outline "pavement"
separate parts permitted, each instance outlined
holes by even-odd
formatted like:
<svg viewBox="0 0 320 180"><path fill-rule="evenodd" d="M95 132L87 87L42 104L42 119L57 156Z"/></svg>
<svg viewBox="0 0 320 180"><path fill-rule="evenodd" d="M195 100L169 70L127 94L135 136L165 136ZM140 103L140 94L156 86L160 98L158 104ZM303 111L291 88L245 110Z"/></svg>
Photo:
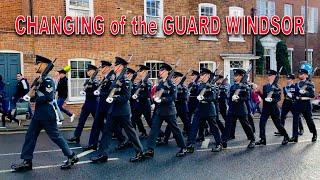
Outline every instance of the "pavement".
<svg viewBox="0 0 320 180"><path fill-rule="evenodd" d="M299 138L299 142L295 144L291 143L285 146L281 145L282 137L278 137L273 135L276 130L271 120L267 122L267 146L257 147L250 150L246 148L248 141L239 123L237 124L236 133L236 139L229 142L228 148L219 153L212 153L211 150L214 141L210 135L210 146L201 148L201 143L198 144L197 151L182 158L174 157L178 149L175 142L172 138L168 144L170 145L157 147L155 151L155 157L139 163L130 163L129 158L134 155L134 150L130 149L119 151L114 151L117 141L113 141L110 150L108 162L103 164L91 164L89 158L95 155L96 153L83 154L81 148L87 144L90 132L89 129L85 130L82 135L80 144L70 144L70 146L80 157L80 162L70 170L64 171L59 168L65 158L59 149L48 137L45 132L40 133L34 155L33 165L35 170L24 173L13 173L10 169L11 164L21 162L19 158L22 145L24 141L25 131L7 132L0 135L0 179L112 179L119 179L123 180L130 179L159 179L163 180L170 179L260 179L320 179L320 142L312 143L311 140L312 135L308 130L307 126L304 121L305 134ZM72 137L73 130L60 131L65 138ZM286 128L291 135L292 121L290 117L286 123ZM315 120L318 131L320 130L320 120ZM259 130L257 118L254 123ZM147 140L142 140L142 144L145 146Z"/></svg>

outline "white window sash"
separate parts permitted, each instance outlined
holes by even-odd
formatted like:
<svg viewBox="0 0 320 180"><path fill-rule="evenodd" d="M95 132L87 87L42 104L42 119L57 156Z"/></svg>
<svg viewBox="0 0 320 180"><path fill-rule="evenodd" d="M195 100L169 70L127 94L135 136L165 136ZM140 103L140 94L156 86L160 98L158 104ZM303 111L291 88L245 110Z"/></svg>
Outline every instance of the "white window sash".
<svg viewBox="0 0 320 180"><path fill-rule="evenodd" d="M83 87L83 84L79 84L78 87L72 87L71 84L71 80L76 80L85 79L87 78L71 78L71 71L70 71L67 76L68 76L68 101L73 103L73 102L77 103L78 102L83 102L85 100L85 96L81 96L80 94L77 96L72 96L72 92L71 94L72 88L79 88ZM71 66L71 61L75 61L79 62L81 61L85 62L86 61L90 61L93 66L95 63L95 61L91 59L79 58L72 58L74 59L69 59L68 61L68 65ZM86 68L85 66L84 68Z"/></svg>
<svg viewBox="0 0 320 180"><path fill-rule="evenodd" d="M214 61L200 61L199 64L199 73L201 70L201 65L205 65L203 66L208 67L209 70L214 71L216 68L216 62ZM211 68L209 67L212 66Z"/></svg>
<svg viewBox="0 0 320 180"><path fill-rule="evenodd" d="M261 16L263 15L267 15L267 1L265 0L257 0L257 7L258 11L257 15Z"/></svg>
<svg viewBox="0 0 320 180"><path fill-rule="evenodd" d="M71 12L70 11L71 9L74 10L89 11L89 16L93 17L94 15L94 11L93 0L89 0L89 8L85 7L77 6L70 5L70 0L66 0L65 3L66 1L66 15L69 16L70 16Z"/></svg>
<svg viewBox="0 0 320 180"><path fill-rule="evenodd" d="M151 63L156 64L162 64L163 62L164 61L156 60L147 60L149 61L145 61L144 64L147 65L148 63L153 64ZM149 79L154 80L158 79L156 78L154 78L150 77ZM158 69L154 71L158 72L160 70ZM152 71L152 69L149 70Z"/></svg>
<svg viewBox="0 0 320 180"><path fill-rule="evenodd" d="M233 7L229 7L229 16L234 16L239 17L244 16L244 9L240 7L231 6ZM230 35L229 38L229 42L245 42L243 35L239 34L240 35ZM241 32L241 28L240 26L240 30Z"/></svg>
<svg viewBox="0 0 320 180"><path fill-rule="evenodd" d="M292 48L288 48L288 58L291 69L291 74L293 71L293 53L294 49Z"/></svg>
<svg viewBox="0 0 320 180"><path fill-rule="evenodd" d="M212 8L213 12L212 16L216 16L217 14L217 8L215 4L207 3L200 3L198 6L198 13L200 18L201 14L201 9L204 7ZM211 41L218 41L218 40L216 36L206 35L200 35L198 39L198 40Z"/></svg>
<svg viewBox="0 0 320 180"><path fill-rule="evenodd" d="M268 10L267 14L269 18L270 18L275 15L275 10L276 6L275 8L275 2L273 1L268 1L267 4L267 12Z"/></svg>
<svg viewBox="0 0 320 180"><path fill-rule="evenodd" d="M288 16L292 17L293 11L292 13L293 7L291 4L284 4L284 16Z"/></svg>
<svg viewBox="0 0 320 180"><path fill-rule="evenodd" d="M155 20L153 21L157 22L157 29L158 31L156 35L152 37L165 37L163 32L162 27L164 13L163 10L164 12L164 8L163 1L165 0L153 0L155 1L159 1L160 3L160 5L159 16L155 16L149 15L147 13L147 1L149 0L144 0L144 18L147 22L148 19Z"/></svg>

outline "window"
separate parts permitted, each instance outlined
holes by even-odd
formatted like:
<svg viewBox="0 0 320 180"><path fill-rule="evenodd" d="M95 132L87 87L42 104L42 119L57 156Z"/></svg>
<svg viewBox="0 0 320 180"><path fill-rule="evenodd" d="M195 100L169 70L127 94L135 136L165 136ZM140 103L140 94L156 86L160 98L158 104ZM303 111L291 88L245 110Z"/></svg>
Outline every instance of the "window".
<svg viewBox="0 0 320 180"><path fill-rule="evenodd" d="M93 64L93 61L88 59L71 59L69 62L70 67L71 65L71 70L69 74L68 72L68 87L69 85L68 91L69 101L72 102L82 101L86 98L84 96L80 95L80 91L84 90L83 89L83 85L86 79L88 79L87 74L86 76L86 71L88 64Z"/></svg>
<svg viewBox="0 0 320 180"><path fill-rule="evenodd" d="M293 67L293 53L294 49L292 48L288 48L288 59L290 64L291 70L291 74L293 70L292 71Z"/></svg>
<svg viewBox="0 0 320 180"><path fill-rule="evenodd" d="M308 33L317 33L318 31L318 8L308 7L308 15L307 19L308 25ZM301 14L305 19L305 6L302 6L301 9Z"/></svg>
<svg viewBox="0 0 320 180"><path fill-rule="evenodd" d="M284 16L288 16L292 17L293 15L293 11L292 13L293 9L293 5L289 4L284 4Z"/></svg>
<svg viewBox="0 0 320 180"><path fill-rule="evenodd" d="M92 16L94 15L93 8L93 0L66 0L66 15L69 16L76 17L78 16L83 17L81 16L87 17Z"/></svg>
<svg viewBox="0 0 320 180"><path fill-rule="evenodd" d="M244 16L244 9L240 7L229 7L229 16L233 16L238 17ZM238 35L230 35L229 37L229 41L232 42L245 42L245 41L242 35L240 34ZM240 28L241 30L241 27Z"/></svg>
<svg viewBox="0 0 320 180"><path fill-rule="evenodd" d="M274 15L275 15L275 2L273 1L261 0L257 0L257 8L258 16L266 16L270 17Z"/></svg>
<svg viewBox="0 0 320 180"><path fill-rule="evenodd" d="M215 71L216 67L216 62L212 61L200 61L199 64L199 70L200 72L202 68L206 68L212 71Z"/></svg>
<svg viewBox="0 0 320 180"><path fill-rule="evenodd" d="M307 55L307 59L308 63L310 63L312 66L313 62L313 49L308 49Z"/></svg>
<svg viewBox="0 0 320 180"><path fill-rule="evenodd" d="M217 12L216 5L208 3L200 3L199 6L199 17L201 16L205 16L209 17L212 16L216 16L217 14ZM209 40L216 41L219 40L215 37L217 36L201 35L200 35L199 40Z"/></svg>
<svg viewBox="0 0 320 180"><path fill-rule="evenodd" d="M243 69L244 67L244 61L230 61L230 66L229 70L230 78L230 84L232 85L234 84L234 80L233 82L234 76L233 69L239 69L237 68Z"/></svg>
<svg viewBox="0 0 320 180"><path fill-rule="evenodd" d="M162 65L163 61L160 61L153 60L149 61L146 61L145 64L147 66L150 68L150 79L157 79L159 70L161 65Z"/></svg>
<svg viewBox="0 0 320 180"><path fill-rule="evenodd" d="M156 37L164 37L164 35L162 29L163 11L163 0L144 0L144 11L145 19L148 23L149 22L152 20L156 22L157 24L158 33L157 33Z"/></svg>

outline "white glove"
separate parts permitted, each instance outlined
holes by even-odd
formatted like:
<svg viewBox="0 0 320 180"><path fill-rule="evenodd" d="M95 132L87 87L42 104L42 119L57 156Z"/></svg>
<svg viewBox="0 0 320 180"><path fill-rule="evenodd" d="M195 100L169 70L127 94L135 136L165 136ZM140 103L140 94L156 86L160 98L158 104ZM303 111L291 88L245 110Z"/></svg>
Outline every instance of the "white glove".
<svg viewBox="0 0 320 180"><path fill-rule="evenodd" d="M161 103L161 98L154 98L154 101L157 103Z"/></svg>
<svg viewBox="0 0 320 180"><path fill-rule="evenodd" d="M305 94L306 92L307 91L302 89L300 90L299 91L300 94Z"/></svg>
<svg viewBox="0 0 320 180"><path fill-rule="evenodd" d="M81 92L80 90L80 95L85 96L86 94L86 92L82 90Z"/></svg>
<svg viewBox="0 0 320 180"><path fill-rule="evenodd" d="M269 97L270 98L265 98L265 101L268 102L272 102L273 99Z"/></svg>
<svg viewBox="0 0 320 180"><path fill-rule="evenodd" d="M204 100L204 96L200 95L196 97L198 98L197 99L200 101Z"/></svg>
<svg viewBox="0 0 320 180"><path fill-rule="evenodd" d="M135 93L132 97L132 99L136 100L138 97Z"/></svg>
<svg viewBox="0 0 320 180"><path fill-rule="evenodd" d="M292 98L293 97L292 93L289 92L287 93L288 97Z"/></svg>
<svg viewBox="0 0 320 180"><path fill-rule="evenodd" d="M100 91L99 90L95 90L94 93L94 95L99 96L100 95Z"/></svg>
<svg viewBox="0 0 320 180"><path fill-rule="evenodd" d="M108 103L112 103L114 99L112 98L107 98L106 101Z"/></svg>
<svg viewBox="0 0 320 180"><path fill-rule="evenodd" d="M232 101L237 101L240 97L237 95L233 95L232 97Z"/></svg>
<svg viewBox="0 0 320 180"><path fill-rule="evenodd" d="M30 96L26 95L24 97L23 95L23 100L28 101L26 102L30 101L31 97L30 99Z"/></svg>

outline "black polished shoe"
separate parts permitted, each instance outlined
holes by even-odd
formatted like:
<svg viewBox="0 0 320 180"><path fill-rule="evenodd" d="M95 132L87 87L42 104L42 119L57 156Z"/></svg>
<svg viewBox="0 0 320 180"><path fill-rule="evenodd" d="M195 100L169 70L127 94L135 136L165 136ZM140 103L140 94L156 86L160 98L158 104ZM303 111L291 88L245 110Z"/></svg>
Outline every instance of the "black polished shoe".
<svg viewBox="0 0 320 180"><path fill-rule="evenodd" d="M287 145L288 143L290 138L287 136L285 136L282 142L282 145Z"/></svg>
<svg viewBox="0 0 320 180"><path fill-rule="evenodd" d="M24 160L22 163L18 164L13 164L11 167L11 169L15 172L23 172L32 170L32 161L30 160Z"/></svg>
<svg viewBox="0 0 320 180"><path fill-rule="evenodd" d="M283 135L279 132L274 132L274 136L281 136Z"/></svg>
<svg viewBox="0 0 320 180"><path fill-rule="evenodd" d="M303 129L298 131L300 132L298 133L301 137L304 133L304 130Z"/></svg>
<svg viewBox="0 0 320 180"><path fill-rule="evenodd" d="M217 145L213 148L212 149L211 151L214 152L220 152L222 150L222 146L223 145L219 144Z"/></svg>
<svg viewBox="0 0 320 180"><path fill-rule="evenodd" d="M93 145L89 145L85 147L84 146L83 151L93 150L97 150L97 146Z"/></svg>
<svg viewBox="0 0 320 180"><path fill-rule="evenodd" d="M154 150L152 149L148 149L144 154L145 157L148 158L153 158L154 156Z"/></svg>
<svg viewBox="0 0 320 180"><path fill-rule="evenodd" d="M187 150L186 148L181 148L179 152L176 153L176 157L182 157L186 156Z"/></svg>
<svg viewBox="0 0 320 180"><path fill-rule="evenodd" d="M186 147L187 151L187 153L194 153L195 149L193 145L190 145Z"/></svg>
<svg viewBox="0 0 320 180"><path fill-rule="evenodd" d="M135 156L130 158L130 162L140 162L144 160L144 156L145 157L143 152L138 152L138 154L137 152Z"/></svg>
<svg viewBox="0 0 320 180"><path fill-rule="evenodd" d="M317 140L317 134L313 134L312 141L312 142L316 142Z"/></svg>
<svg viewBox="0 0 320 180"><path fill-rule="evenodd" d="M79 158L73 153L72 157L68 158L69 159L65 162L66 163L60 166L61 168L61 169L65 170L63 169L71 169L71 167L79 161Z"/></svg>
<svg viewBox="0 0 320 180"><path fill-rule="evenodd" d="M75 143L79 144L80 142L80 138L78 137L73 137L66 140L71 143Z"/></svg>
<svg viewBox="0 0 320 180"><path fill-rule="evenodd" d="M255 148L255 140L251 140L248 146L246 147L250 149Z"/></svg>
<svg viewBox="0 0 320 180"><path fill-rule="evenodd" d="M227 148L227 142L222 142L222 146L223 148Z"/></svg>
<svg viewBox="0 0 320 180"><path fill-rule="evenodd" d="M91 158L89 159L93 162L91 163L104 163L108 161L108 156L104 155L100 155L102 154L99 155Z"/></svg>
<svg viewBox="0 0 320 180"><path fill-rule="evenodd" d="M266 145L266 140L264 139L260 139L260 141L256 142L255 145Z"/></svg>
<svg viewBox="0 0 320 180"><path fill-rule="evenodd" d="M292 142L297 143L298 141L298 137L293 137L289 139L289 142Z"/></svg>

